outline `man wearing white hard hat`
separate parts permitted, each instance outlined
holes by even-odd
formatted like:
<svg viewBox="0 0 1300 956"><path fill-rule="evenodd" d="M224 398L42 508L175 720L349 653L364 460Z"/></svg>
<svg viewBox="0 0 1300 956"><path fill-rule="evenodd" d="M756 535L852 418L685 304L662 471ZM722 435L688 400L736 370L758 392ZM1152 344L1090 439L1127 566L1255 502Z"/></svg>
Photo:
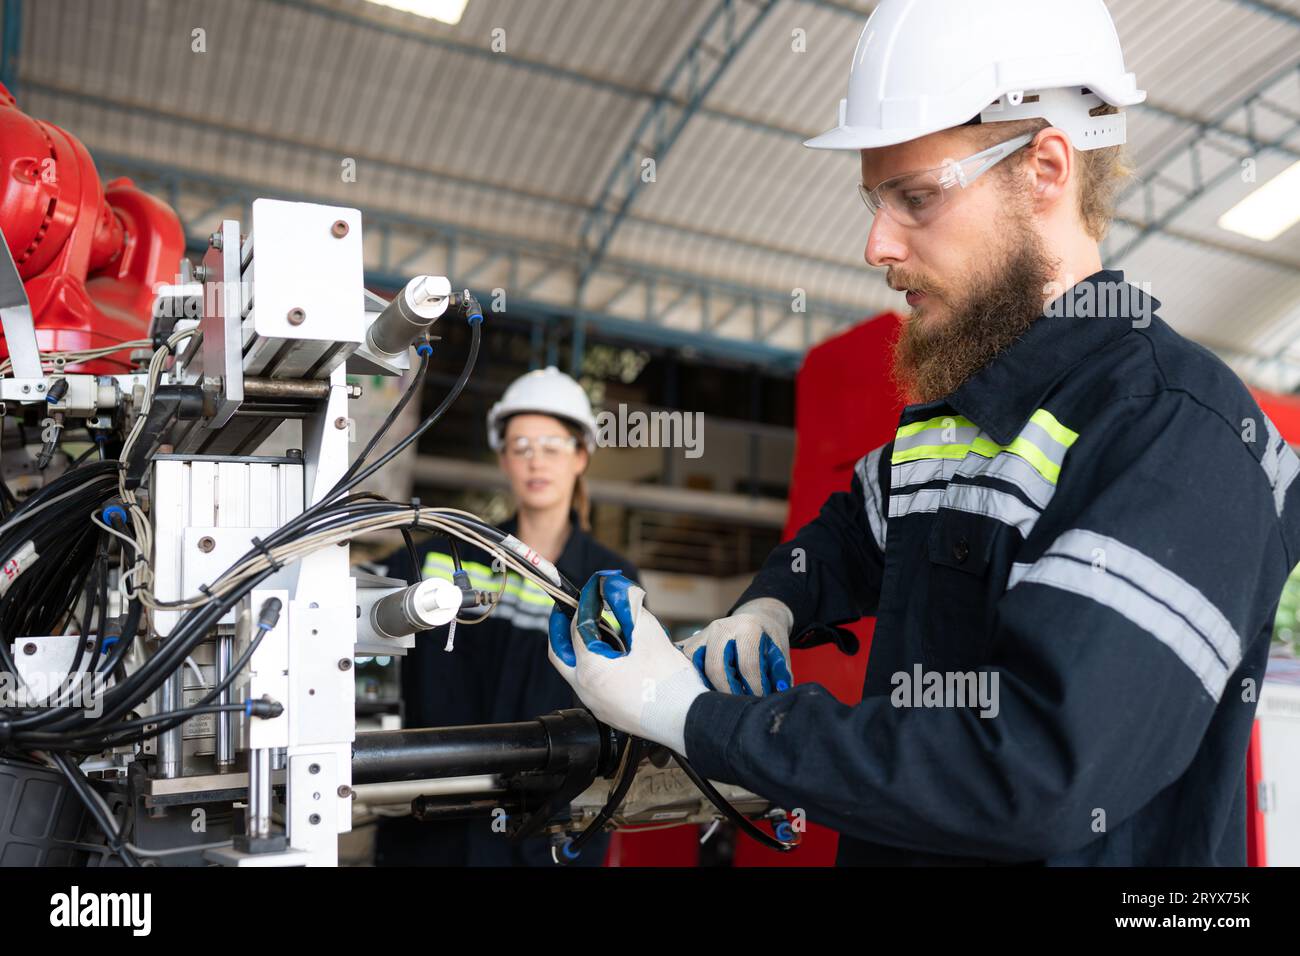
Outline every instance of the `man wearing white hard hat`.
<svg viewBox="0 0 1300 956"><path fill-rule="evenodd" d="M514 722L530 719L576 705L572 690L548 664L547 625L553 601L540 587L512 572L503 580L490 554L462 543L453 553L447 539L433 538L417 555L424 575L451 577L460 565L474 588L502 595L492 614L478 623L458 625L451 650L446 650L447 627L421 636L401 667L405 722L408 727L433 727ZM584 476L596 447L596 420L589 400L580 383L552 366L527 373L514 381L487 415L487 439L510 486L517 514L499 527L535 548L571 580L583 581L600 569L617 568L635 579L637 570L613 551L601 545L590 533L590 508ZM487 815L468 821L420 823L406 817L383 821L376 839L377 865L551 866L556 864L549 838L536 837L515 845ZM603 835L589 842L573 864L600 866L610 839ZM399 556L392 574L409 578L413 570ZM466 621L479 616L466 612Z"/></svg>
<svg viewBox="0 0 1300 956"><path fill-rule="evenodd" d="M860 196L867 206L865 258L910 305L895 348L895 376L908 401L894 439L859 460L849 491L830 496L819 516L773 553L729 616L713 623L677 652L632 589L618 601L632 650L616 656L552 614L552 661L601 720L683 753L705 777L742 785L841 833L839 863L1021 863L1142 865L1243 865L1245 861L1245 757L1280 590L1300 556L1300 463L1236 377L1211 354L1177 335L1157 314L1159 302L1102 265L1099 248L1124 171L1125 108L1143 102L1102 0L882 0L862 31L836 127L806 145L861 153ZM866 616L877 618L861 704L846 706L814 683L783 690L770 676L804 635Z"/></svg>

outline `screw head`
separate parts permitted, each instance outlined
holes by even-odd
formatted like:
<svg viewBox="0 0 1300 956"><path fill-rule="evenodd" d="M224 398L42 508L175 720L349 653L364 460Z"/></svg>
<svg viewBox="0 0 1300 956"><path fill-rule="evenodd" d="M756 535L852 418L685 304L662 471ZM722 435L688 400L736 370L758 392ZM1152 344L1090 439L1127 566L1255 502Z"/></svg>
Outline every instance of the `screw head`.
<svg viewBox="0 0 1300 956"><path fill-rule="evenodd" d="M353 665L352 659L345 658L338 661L338 668L342 671L347 671L351 669Z"/></svg>
<svg viewBox="0 0 1300 956"><path fill-rule="evenodd" d="M340 785L337 790L338 797L346 799L354 796L354 792L350 786L346 785Z"/></svg>
<svg viewBox="0 0 1300 956"><path fill-rule="evenodd" d="M349 224L345 221L340 219L335 221L331 227L331 234L336 238L343 238L348 234L350 229Z"/></svg>
<svg viewBox="0 0 1300 956"><path fill-rule="evenodd" d="M318 774L320 771L320 765L317 763L313 763L309 765L308 770L310 774Z"/></svg>
<svg viewBox="0 0 1300 956"><path fill-rule="evenodd" d="M37 645L31 641L23 645L23 654L30 656L36 654L37 650Z"/></svg>
<svg viewBox="0 0 1300 956"><path fill-rule="evenodd" d="M313 825L317 825L320 823L321 819L320 815L314 813L309 816L309 822Z"/></svg>
<svg viewBox="0 0 1300 956"><path fill-rule="evenodd" d="M197 543L198 549L202 552L209 553L215 549L215 540L210 536L203 536Z"/></svg>
<svg viewBox="0 0 1300 956"><path fill-rule="evenodd" d="M301 325L305 321L306 315L305 310L299 307L294 307L288 311L286 318L289 324L296 326Z"/></svg>
<svg viewBox="0 0 1300 956"><path fill-rule="evenodd" d="M334 424L337 429L342 430L348 428L348 418L341 416L335 419Z"/></svg>

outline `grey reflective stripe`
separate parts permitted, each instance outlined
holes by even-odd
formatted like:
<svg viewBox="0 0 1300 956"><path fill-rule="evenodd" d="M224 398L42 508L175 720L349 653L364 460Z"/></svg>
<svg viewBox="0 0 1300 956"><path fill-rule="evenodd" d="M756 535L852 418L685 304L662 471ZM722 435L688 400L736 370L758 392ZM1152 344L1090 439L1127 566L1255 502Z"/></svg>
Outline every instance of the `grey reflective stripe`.
<svg viewBox="0 0 1300 956"><path fill-rule="evenodd" d="M1006 586L1008 590L1016 586L1029 570L1033 567L1033 563L1027 562L1014 562L1011 567L1008 577L1008 581Z"/></svg>
<svg viewBox="0 0 1300 956"><path fill-rule="evenodd" d="M1241 662L1241 639L1223 613L1197 588L1145 554L1113 538L1080 528L1063 533L1040 559L1024 571L1014 565L1009 588L1025 582L1040 583L1076 593L1111 608L1167 645L1194 674L1216 702L1220 697L1228 677Z"/></svg>
<svg viewBox="0 0 1300 956"><path fill-rule="evenodd" d="M503 601L493 612L489 619L505 620L520 629L534 629L548 633L550 613L535 614L523 606L507 604ZM467 616L476 612L470 611Z"/></svg>
<svg viewBox="0 0 1300 956"><path fill-rule="evenodd" d="M889 514L891 518L920 513L935 513L943 502L946 488L925 489L905 495L891 494L889 501Z"/></svg>
<svg viewBox="0 0 1300 956"><path fill-rule="evenodd" d="M887 529L881 490L878 479L880 460L884 445L874 450L858 461L855 469L863 488L865 505L870 528L877 547L883 553L886 545Z"/></svg>
<svg viewBox="0 0 1300 956"><path fill-rule="evenodd" d="M979 432L975 426L945 426L941 425L903 437L896 437L894 441L894 452L901 452L917 447L935 445L969 445Z"/></svg>
<svg viewBox="0 0 1300 956"><path fill-rule="evenodd" d="M1284 507L1286 493L1300 471L1300 460L1282 437L1274 424L1267 415L1263 415L1268 437L1267 443L1260 460L1260 464L1272 489L1276 513L1280 516Z"/></svg>
<svg viewBox="0 0 1300 956"><path fill-rule="evenodd" d="M960 484L949 484L943 507L989 517L1016 528L1026 540L1041 513L1010 493L984 486Z"/></svg>
<svg viewBox="0 0 1300 956"><path fill-rule="evenodd" d="M1031 443L1058 467L1063 463L1068 447L1052 437L1050 433L1031 420L1025 426L1017 436Z"/></svg>
<svg viewBox="0 0 1300 956"><path fill-rule="evenodd" d="M990 459L974 454L961 461L956 473L965 476L979 476L996 478L1017 486L1040 510L1046 508L1055 492L1056 485L1043 476L1034 466L1018 455L1003 452Z"/></svg>
<svg viewBox="0 0 1300 956"><path fill-rule="evenodd" d="M890 517L901 517L912 514L937 512L940 507L985 516L1016 528L1024 538L1028 538L1030 531L1040 515L1039 511L1008 492L984 486L961 484L949 484L946 488L924 489L905 495L890 495Z"/></svg>
<svg viewBox="0 0 1300 956"><path fill-rule="evenodd" d="M949 480L962 463L963 459L920 459L891 466L891 484L894 489L937 480Z"/></svg>

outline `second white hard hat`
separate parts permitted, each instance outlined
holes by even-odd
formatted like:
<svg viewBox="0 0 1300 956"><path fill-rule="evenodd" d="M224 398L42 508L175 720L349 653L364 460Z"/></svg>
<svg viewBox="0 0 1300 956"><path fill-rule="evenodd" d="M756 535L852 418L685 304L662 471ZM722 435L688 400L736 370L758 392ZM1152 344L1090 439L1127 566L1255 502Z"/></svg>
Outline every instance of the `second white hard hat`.
<svg viewBox="0 0 1300 956"><path fill-rule="evenodd" d="M496 452L502 449L502 426L505 419L514 414L531 413L550 415L573 423L581 428L585 446L589 452L594 451L596 443L596 422L590 402L581 384L552 365L546 368L529 372L514 381L506 390L501 399L492 406L487 417L488 439L490 447Z"/></svg>
<svg viewBox="0 0 1300 956"><path fill-rule="evenodd" d="M838 126L804 143L811 148L859 150L894 145L966 123L978 115L983 123L1041 117L1067 133L1076 149L1087 150L1126 142L1125 114L1090 116L1089 111L1105 103L1118 108L1143 102L1147 94L1137 88L1134 74L1126 71L1117 32L1103 0L883 0L867 21L854 53L847 98L840 101Z"/></svg>

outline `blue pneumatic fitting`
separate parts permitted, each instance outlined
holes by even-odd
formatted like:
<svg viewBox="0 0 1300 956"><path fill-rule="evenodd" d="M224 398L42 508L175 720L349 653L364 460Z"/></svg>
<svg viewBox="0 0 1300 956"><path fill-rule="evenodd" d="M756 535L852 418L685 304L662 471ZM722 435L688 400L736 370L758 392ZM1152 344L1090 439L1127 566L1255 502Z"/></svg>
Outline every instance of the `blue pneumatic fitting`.
<svg viewBox="0 0 1300 956"><path fill-rule="evenodd" d="M788 821L780 821L774 828L774 832L778 840L788 843L793 841L794 835L791 825Z"/></svg>
<svg viewBox="0 0 1300 956"><path fill-rule="evenodd" d="M101 518L105 524L112 525L114 516L119 517L123 526L127 524L127 514L124 508L118 505L109 505L104 508L101 513Z"/></svg>

